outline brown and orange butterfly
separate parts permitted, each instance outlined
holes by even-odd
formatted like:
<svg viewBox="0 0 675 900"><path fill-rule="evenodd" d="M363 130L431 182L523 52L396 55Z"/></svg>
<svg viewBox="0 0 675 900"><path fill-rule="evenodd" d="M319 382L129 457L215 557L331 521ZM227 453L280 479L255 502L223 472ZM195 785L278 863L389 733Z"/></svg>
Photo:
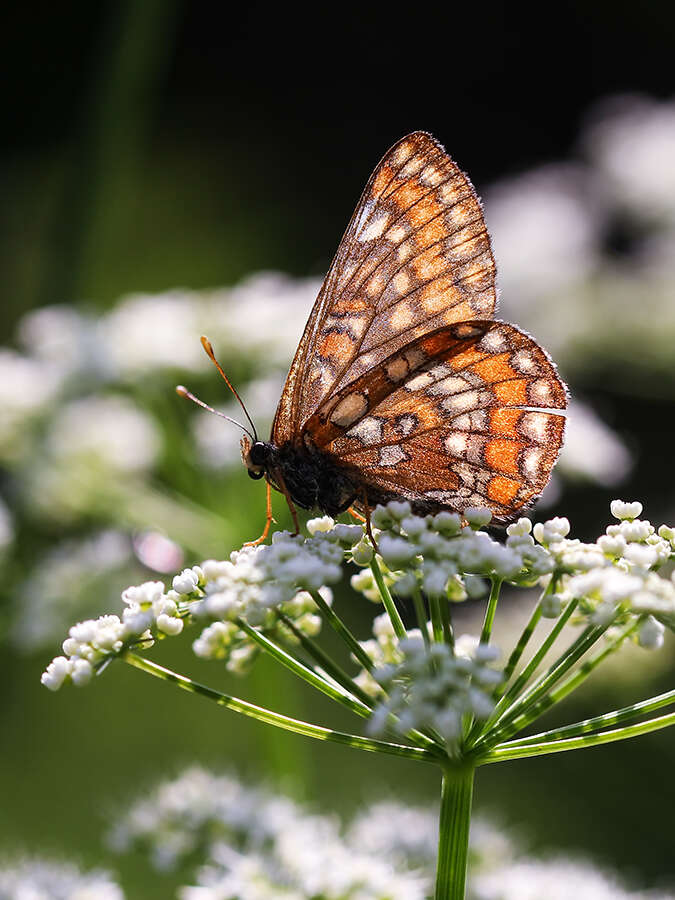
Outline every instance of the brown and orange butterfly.
<svg viewBox="0 0 675 900"><path fill-rule="evenodd" d="M510 324L493 320L496 304L495 263L479 199L469 180L431 135L416 131L397 142L377 165L354 212L311 313L284 386L268 443L258 440L255 432L242 440L242 456L251 477L268 479L268 530L270 517L269 485L284 493L298 525L293 504L335 515L354 505L366 512L375 504L403 498L419 513L487 506L498 524L512 520L542 492L563 441L566 389L549 357L533 338Z"/></svg>

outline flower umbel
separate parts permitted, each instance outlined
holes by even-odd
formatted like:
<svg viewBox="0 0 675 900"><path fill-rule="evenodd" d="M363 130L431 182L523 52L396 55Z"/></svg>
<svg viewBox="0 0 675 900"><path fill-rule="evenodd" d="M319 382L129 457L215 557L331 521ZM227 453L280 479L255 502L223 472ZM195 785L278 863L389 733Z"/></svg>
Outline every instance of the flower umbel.
<svg viewBox="0 0 675 900"><path fill-rule="evenodd" d="M122 613L77 623L41 679L53 691L68 682L83 686L116 658L239 713L309 737L440 765L443 771L436 898L464 898L473 778L476 768L504 760L572 750L629 738L675 724L675 713L651 714L675 703L675 690L591 718L525 737L517 735L575 689L628 640L645 649L658 649L675 625L675 583L666 564L675 559L675 529L640 519L641 503L613 501L614 521L595 542L587 543L570 536L572 529L566 517L534 524L524 517L509 526L503 542L484 531L490 514L469 508L463 517L448 513L420 517L407 502L392 502L373 511L372 524L378 546L372 545L364 526L337 524L327 516L308 522L309 537L277 532L269 545L241 548L224 561L210 560L176 574L169 589L162 581L147 582L124 591ZM223 662L229 670L243 674L261 652L266 654L367 723L364 734L339 731L286 716L195 682L148 659L138 652L196 625L203 629L192 645L196 655ZM374 618L372 639L359 641L334 607L331 587L343 577L343 562L361 568L350 580L354 590L385 609ZM530 618L514 647L501 654L490 642L502 590L511 586L537 592ZM231 847L206 880L218 886L218 896L237 896L244 876L279 893L262 857L239 858ZM452 621L454 604L488 594L481 634L456 636ZM314 640L325 622L336 632L360 670L350 673ZM300 880L310 895L333 896L323 876L335 863L329 853L311 879L305 872ZM364 862L377 887L366 897L398 897L384 870L378 875ZM527 659L526 653L541 618L550 620L550 630ZM297 860L297 842L288 837L278 845L291 869Z"/></svg>

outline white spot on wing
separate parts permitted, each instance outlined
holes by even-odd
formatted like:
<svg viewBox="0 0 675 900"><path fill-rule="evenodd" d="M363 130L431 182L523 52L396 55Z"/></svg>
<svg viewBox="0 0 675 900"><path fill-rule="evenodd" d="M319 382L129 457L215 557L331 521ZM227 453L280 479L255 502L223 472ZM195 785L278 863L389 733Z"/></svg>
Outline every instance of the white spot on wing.
<svg viewBox="0 0 675 900"><path fill-rule="evenodd" d="M402 357L400 356L393 359L389 362L385 364L385 369L388 379L394 382L400 382L408 373L409 369L407 361Z"/></svg>
<svg viewBox="0 0 675 900"><path fill-rule="evenodd" d="M379 452L379 465L384 466L395 466L400 462L408 458L405 453L399 445L390 445L392 446L383 447Z"/></svg>
<svg viewBox="0 0 675 900"><path fill-rule="evenodd" d="M533 440L538 443L544 443L547 437L549 417L546 413L536 412L528 412L522 418L520 426L522 432Z"/></svg>
<svg viewBox="0 0 675 900"><path fill-rule="evenodd" d="M382 440L383 424L380 420L372 416L365 417L347 432L347 437L355 437L367 445L377 443Z"/></svg>
<svg viewBox="0 0 675 900"><path fill-rule="evenodd" d="M335 407L330 416L330 421L335 425L339 427L347 427L351 425L358 419L365 414L368 409L368 402L364 393L352 393L344 397Z"/></svg>
<svg viewBox="0 0 675 900"><path fill-rule="evenodd" d="M452 432L445 438L445 446L449 453L456 455L462 455L466 449L468 444L468 436L466 433L456 432Z"/></svg>
<svg viewBox="0 0 675 900"><path fill-rule="evenodd" d="M389 219L389 214L383 210L374 218L362 232L357 235L357 239L361 242L365 242L379 238L384 232L387 226Z"/></svg>

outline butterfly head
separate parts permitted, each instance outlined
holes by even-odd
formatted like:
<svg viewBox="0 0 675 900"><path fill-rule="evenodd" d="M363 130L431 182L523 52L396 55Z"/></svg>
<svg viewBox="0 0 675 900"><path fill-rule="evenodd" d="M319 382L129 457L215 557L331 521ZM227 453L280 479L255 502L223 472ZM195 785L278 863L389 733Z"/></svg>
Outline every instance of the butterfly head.
<svg viewBox="0 0 675 900"><path fill-rule="evenodd" d="M266 471L268 463L271 457L273 449L272 445L258 440L253 441L246 435L242 437L240 444L242 460L248 471L249 477L257 480L263 477Z"/></svg>

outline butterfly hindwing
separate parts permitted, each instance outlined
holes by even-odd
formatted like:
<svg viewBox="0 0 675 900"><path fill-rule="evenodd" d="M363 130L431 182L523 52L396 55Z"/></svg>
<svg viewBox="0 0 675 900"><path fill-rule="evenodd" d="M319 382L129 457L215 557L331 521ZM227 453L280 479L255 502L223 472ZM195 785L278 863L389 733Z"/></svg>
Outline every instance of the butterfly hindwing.
<svg viewBox="0 0 675 900"><path fill-rule="evenodd" d="M372 174L342 240L316 302L297 351L275 417L272 438L277 445L301 439L302 428L323 401L415 339L448 324L493 316L496 299L494 260L480 202L469 180L430 135L417 131L393 145Z"/></svg>
<svg viewBox="0 0 675 900"><path fill-rule="evenodd" d="M372 501L403 496L423 508L448 508L461 510L474 504L491 508L496 521L508 521L542 493L563 440L566 391L550 359L531 337L504 322L474 321L441 328L408 344L324 402L306 425L307 438L334 463L358 473L358 481Z"/></svg>

